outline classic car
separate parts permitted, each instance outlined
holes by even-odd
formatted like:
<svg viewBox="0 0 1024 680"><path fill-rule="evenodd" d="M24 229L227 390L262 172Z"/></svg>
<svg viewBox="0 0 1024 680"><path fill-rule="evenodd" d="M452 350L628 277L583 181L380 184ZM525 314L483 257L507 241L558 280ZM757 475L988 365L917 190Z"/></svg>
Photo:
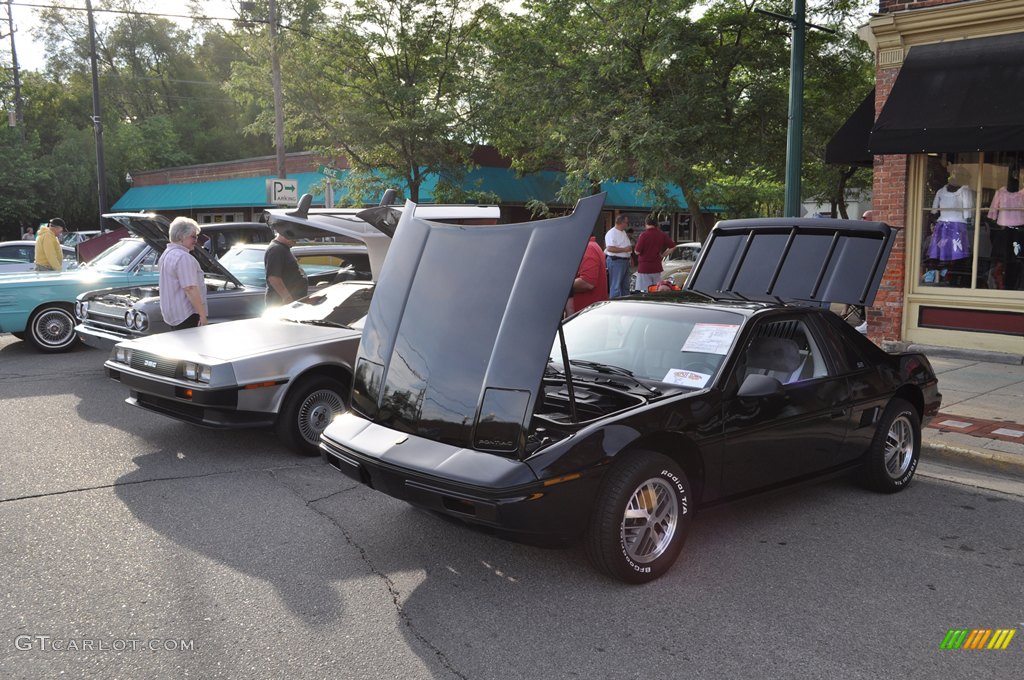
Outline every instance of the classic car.
<svg viewBox="0 0 1024 680"><path fill-rule="evenodd" d="M354 356L361 336L360 326L374 289L371 282L347 281L314 291L307 297L265 314L262 318L237 321L171 332L116 344L104 366L108 376L129 388L128 404L194 425L221 428L273 426L282 442L299 453L317 455L320 432L334 416L347 408ZM331 231L365 242L372 274L376 274L385 258L399 209L386 206L365 211L376 216L376 228L357 216L359 209L313 209L301 205L295 210L270 210L271 225L296 239ZM418 206L419 213L434 219L460 223L494 223L500 215L497 206Z"/></svg>
<svg viewBox="0 0 1024 680"><path fill-rule="evenodd" d="M18 240L12 241L0 242L0 274L15 273L35 271L35 250L36 242L32 240ZM78 267L74 247L62 246L63 256L63 269L67 271Z"/></svg>
<svg viewBox="0 0 1024 680"><path fill-rule="evenodd" d="M911 481L919 461L921 425L937 413L941 400L934 373L923 354L887 354L828 310L828 301L872 304L896 231L882 223L805 219L727 221L715 226L684 291L637 295L594 304L562 322L562 308L604 198L601 194L580 201L571 215L544 221L458 229L403 214L370 305L356 359L350 410L336 418L321 435L324 458L342 473L388 495L521 541L556 544L582 539L596 568L626 582L646 582L664 574L680 554L694 510L813 477L858 468L868 486L882 492L900 491ZM502 251L500 260L482 255Z"/></svg>
<svg viewBox="0 0 1024 680"><path fill-rule="evenodd" d="M92 291L79 295L74 309L79 323L75 329L83 343L91 347L109 350L116 342L169 331L170 327L164 322L160 308L159 287L155 284ZM237 245L217 260L206 257L199 258L204 269L207 288L208 320L210 324L255 317L263 314L266 285L264 254L268 243ZM364 245L337 243L294 245L292 252L307 275L311 288L347 279L366 280L370 278L368 254Z"/></svg>
<svg viewBox="0 0 1024 680"><path fill-rule="evenodd" d="M142 239L132 238L117 241L93 260L72 271L46 272L0 275L0 332L9 332L20 339L27 339L37 350L48 353L69 351L78 344L74 307L77 296L84 292L100 288L155 284L158 279L157 263L158 253ZM231 239L240 241L258 239L266 242L273 238L273 233L266 225L222 223L203 227L209 233L227 233ZM166 223L166 218L150 214L134 216L138 222L144 221ZM105 216L129 223L132 216L118 214Z"/></svg>

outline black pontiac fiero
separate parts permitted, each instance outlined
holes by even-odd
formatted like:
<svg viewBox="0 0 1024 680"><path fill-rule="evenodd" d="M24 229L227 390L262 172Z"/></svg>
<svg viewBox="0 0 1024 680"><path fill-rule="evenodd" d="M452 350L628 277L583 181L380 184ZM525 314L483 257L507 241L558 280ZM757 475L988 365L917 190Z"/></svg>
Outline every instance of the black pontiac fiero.
<svg viewBox="0 0 1024 680"><path fill-rule="evenodd" d="M474 226L438 224L402 214L367 316L356 364L350 411L334 421L321 436L321 452L333 467L383 493L527 542L556 543L583 538L592 561L603 572L627 582L647 582L665 573L679 555L694 509L853 467L870 489L897 492L911 481L919 461L921 424L937 413L941 399L933 371L923 354L886 354L828 310L828 303L872 304L896 233L885 224L821 219L736 220L719 223L711 233L684 291L636 296L595 304L562 322L562 309L604 198L600 195L581 200L570 216L521 224Z"/></svg>

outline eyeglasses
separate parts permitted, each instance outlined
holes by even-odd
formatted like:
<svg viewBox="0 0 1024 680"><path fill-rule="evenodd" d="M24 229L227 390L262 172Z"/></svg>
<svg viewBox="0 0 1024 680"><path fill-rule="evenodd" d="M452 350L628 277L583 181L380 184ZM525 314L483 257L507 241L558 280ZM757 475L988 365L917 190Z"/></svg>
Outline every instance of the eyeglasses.
<svg viewBox="0 0 1024 680"><path fill-rule="evenodd" d="M189 238L195 240L198 238L198 233L193 233L186 237L187 238Z"/></svg>

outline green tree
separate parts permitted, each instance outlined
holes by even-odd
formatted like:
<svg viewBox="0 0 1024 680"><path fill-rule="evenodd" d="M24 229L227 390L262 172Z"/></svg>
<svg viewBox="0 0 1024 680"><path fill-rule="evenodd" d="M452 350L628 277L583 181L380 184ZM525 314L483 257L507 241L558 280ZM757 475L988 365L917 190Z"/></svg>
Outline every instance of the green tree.
<svg viewBox="0 0 1024 680"><path fill-rule="evenodd" d="M476 120L482 77L477 65L481 55L481 18L492 6L477 0L356 0L350 4L338 4L316 29L299 36L293 29L283 32L282 70L286 77L284 85L286 135L291 143L319 149L323 154L345 156L353 170L343 184L352 203L376 198L384 187L397 185L408 191L411 200L419 200L423 184L431 178L439 179L434 193L452 201L465 196L461 181L470 162L472 144L480 138ZM268 131L272 113L269 96L254 100L257 82L268 82L265 58L250 64L236 63L228 90L244 105L259 103L264 109L254 126L261 131Z"/></svg>

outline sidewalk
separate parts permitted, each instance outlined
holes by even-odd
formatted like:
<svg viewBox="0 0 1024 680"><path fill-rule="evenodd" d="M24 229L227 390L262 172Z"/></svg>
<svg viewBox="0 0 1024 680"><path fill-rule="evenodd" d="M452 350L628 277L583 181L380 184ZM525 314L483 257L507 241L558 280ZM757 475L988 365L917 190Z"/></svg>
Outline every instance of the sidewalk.
<svg viewBox="0 0 1024 680"><path fill-rule="evenodd" d="M1024 356L933 347L911 346L910 351L923 351L928 357L938 377L942 403L939 415L922 431L923 459L981 468L988 471L1024 477Z"/></svg>

